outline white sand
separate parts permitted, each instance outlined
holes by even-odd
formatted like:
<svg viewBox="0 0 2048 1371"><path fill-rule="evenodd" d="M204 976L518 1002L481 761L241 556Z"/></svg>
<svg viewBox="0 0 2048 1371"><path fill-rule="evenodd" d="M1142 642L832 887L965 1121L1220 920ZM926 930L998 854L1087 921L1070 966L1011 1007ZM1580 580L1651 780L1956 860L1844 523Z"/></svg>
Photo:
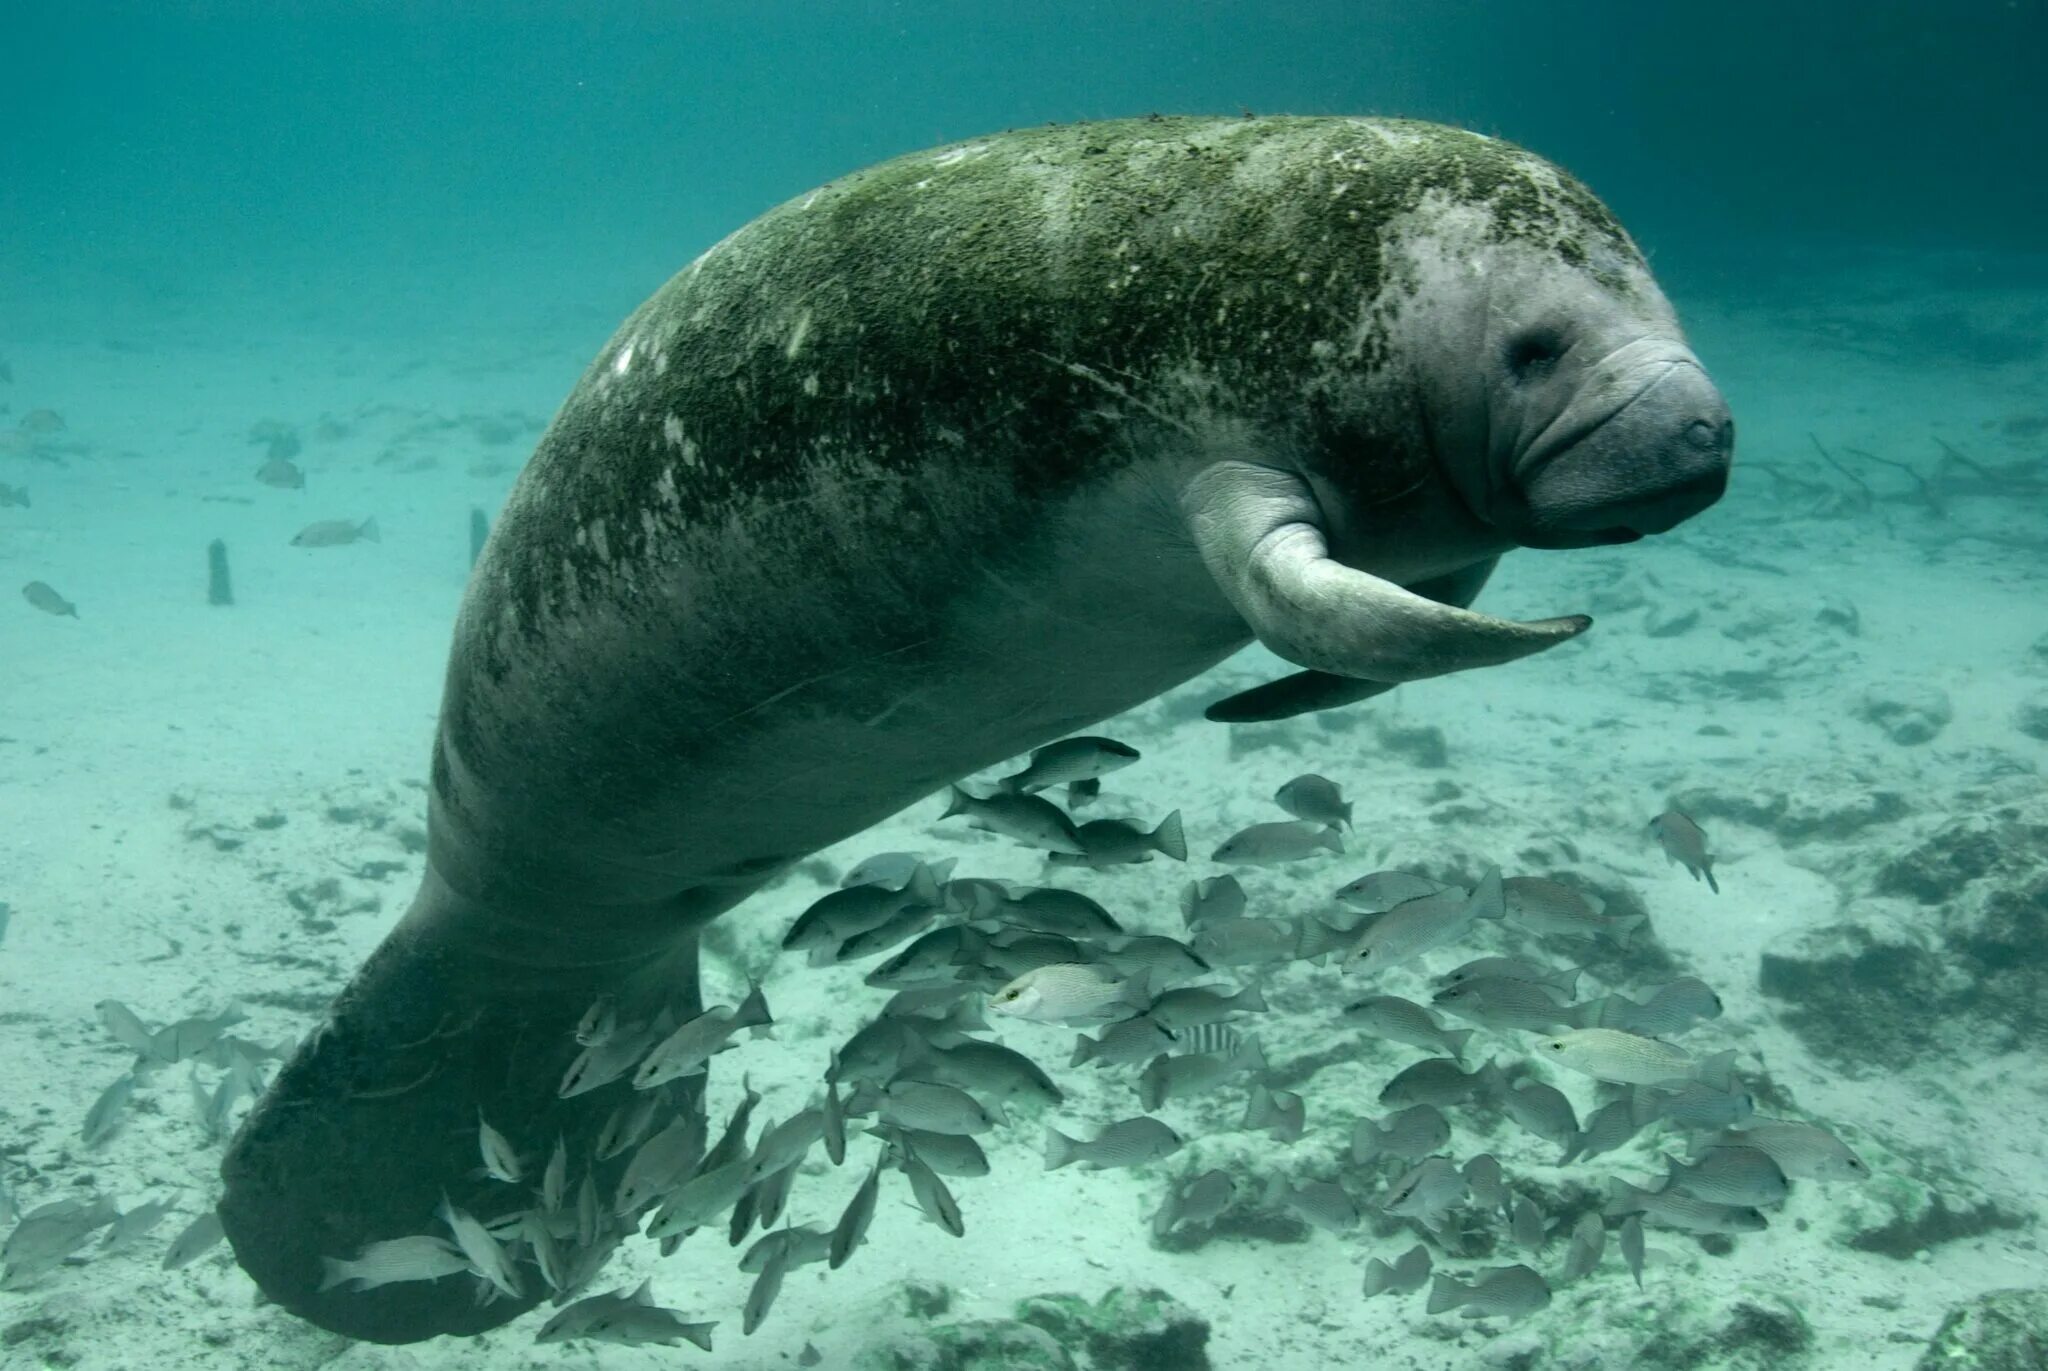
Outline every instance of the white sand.
<svg viewBox="0 0 2048 1371"><path fill-rule="evenodd" d="M179 1273L157 1270L164 1243L212 1198L219 1149L201 1141L180 1066L141 1089L126 1127L92 1151L77 1136L85 1110L128 1061L94 1021L94 1002L113 995L156 1022L243 1003L255 1039L299 1034L408 898L419 867L401 831L416 824L447 634L465 571L468 507L496 507L532 437L485 446L462 415L545 417L607 328L596 312L535 324L498 320L395 343L331 299L302 319L48 318L9 344L14 415L47 404L68 416L64 467L0 457L0 479L32 489L34 507L0 511L0 895L15 911L0 957L0 1173L23 1207L74 1194L174 1198L179 1211L138 1248L0 1295L0 1334L48 1316L0 1350L0 1364L62 1348L79 1368L214 1366L474 1367L687 1364L695 1351L530 1347L539 1315L467 1343L350 1348L261 1305L223 1247ZM1622 550L1511 557L1481 603L1525 617L1622 603L1581 643L1510 668L1412 687L1356 710L1355 728L1294 724L1296 747L1229 755L1229 730L1145 709L1105 727L1146 752L1093 813L1184 811L1196 861L1075 878L1133 927L1178 932L1177 889L1236 826L1278 816L1266 797L1302 769L1336 777L1358 804L1351 855L1246 875L1256 914L1302 913L1375 864L1552 861L1641 893L1662 943L1725 996L1727 1015L1691 1040L1737 1047L1880 1167L1954 1176L2014 1209L2041 1205L2048 1070L2039 1053L1844 1079L1780 1026L1756 986L1757 949L1788 931L1858 914L1837 906L1854 882L2003 764L2035 777L2048 751L2011 727L2031 643L2048 628L2048 555L1970 536L2048 538L2040 500L1959 499L1943 522L1906 502L1820 519L1750 471L1718 508L1672 536ZM721 1325L717 1366L782 1367L809 1340L832 1368L902 1324L878 1308L892 1282L914 1277L955 1287L954 1317L1000 1316L1025 1295L1156 1283L1210 1317L1217 1366L1472 1366L1548 1343L1554 1365L1624 1365L1660 1321L1711 1327L1737 1301L1785 1296L1812 1321L1816 1364L1909 1367L1946 1306L1979 1290L2040 1281L2036 1227L1954 1242L1907 1263L1830 1243L1842 1191L1803 1183L1771 1229L1712 1259L1682 1235L1652 1235L1658 1261L1639 1295L1611 1249L1600 1273L1506 1333L1423 1316L1420 1298L1359 1300L1361 1266L1412 1241L1315 1232L1302 1244L1222 1242L1179 1256L1150 1247L1145 1224L1168 1175L1224 1164L1243 1178L1329 1159L1384 1078L1415 1054L1372 1048L1307 1084L1311 1132L1289 1148L1233 1131L1240 1091L1163 1111L1197 1142L1169 1165L1138 1175L1040 1172L1040 1121L1026 1117L991 1141L994 1176L956 1185L969 1233L957 1242L921 1221L892 1175L867 1246L845 1270L793 1273L766 1328L739 1338L745 1284L719 1238L701 1234L666 1262L638 1243L609 1272L622 1284L652 1273L660 1300ZM1803 302L1679 300L1740 420L1740 456L1845 484L1814 464L1806 435L1933 468L1938 435L1988 463L2040 458L2048 436L2006 437L2007 415L2048 412L2040 360L1975 366L1912 346L1915 313L1951 309L1989 329L2048 305L2010 292L1939 293L1904 259L1803 280ZM1915 813L1844 843L1787 847L1767 832L1712 822L1721 896L1667 865L1642 830L1675 791L1903 794ZM883 1000L848 970L813 973L782 958L766 984L782 1030L717 1062L713 1110L729 1108L744 1069L784 1114L804 1100L827 1052ZM1028 854L936 823L936 799L827 855L839 863L899 846L962 856L960 874L1033 877ZM1277 1011L1256 1025L1276 1063L1337 1041L1338 973L1300 965L1272 979ZM1070 1031L1005 1024L999 1033L1075 1088L1055 1120L1072 1132L1137 1112L1128 1071L1065 1071ZM1862 690L1905 678L1946 690L1956 717L1933 743L1902 749L1853 713ZM258 486L247 427L265 417L311 426L326 414L349 433L307 445L305 491ZM1488 1140L1454 1136L1460 1158L1491 1145L1514 1176L1554 1181L1550 1149L1507 1125ZM1379 748L1376 720L1442 729L1451 766L1427 771ZM731 916L757 951L817 892L799 880ZM285 895L328 877L373 908L309 932ZM316 551L286 545L309 520L376 515L383 543ZM829 1223L865 1168L850 1166L799 1181L791 1217ZM1762 671L1784 698L1745 703L1689 681L1686 672ZM204 546L217 535L232 549L237 605L206 605ZM1280 669L1256 651L1185 691L1205 701ZM79 622L36 614L13 588L46 579L79 605ZM1644 1176L1649 1136L1572 1174ZM1854 602L1860 638L1814 624L1824 593ZM1652 639L1644 622L1697 608L1690 633ZM329 806L369 799L382 826L330 820ZM382 882L348 874L372 859L405 863ZM245 841L229 851L191 833L212 824ZM1882 492L1906 488L1898 473L1858 468ZM437 457L434 470L399 473L410 455Z"/></svg>

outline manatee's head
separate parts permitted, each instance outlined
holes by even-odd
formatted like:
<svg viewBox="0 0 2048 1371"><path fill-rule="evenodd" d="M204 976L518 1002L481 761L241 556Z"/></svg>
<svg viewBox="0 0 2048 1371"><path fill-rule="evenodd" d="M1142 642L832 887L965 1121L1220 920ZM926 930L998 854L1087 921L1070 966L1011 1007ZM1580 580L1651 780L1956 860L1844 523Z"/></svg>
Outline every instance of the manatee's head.
<svg viewBox="0 0 2048 1371"><path fill-rule="evenodd" d="M1476 135L1463 135L1488 148L1484 175L1464 174L1448 189L1431 190L1386 240L1393 354L1413 359L1431 453L1458 495L1481 522L1516 544L1550 549L1621 543L1668 530L1716 501L1726 486L1733 446L1733 423L1725 402L1689 347L1637 248L1589 192L1543 160Z"/></svg>

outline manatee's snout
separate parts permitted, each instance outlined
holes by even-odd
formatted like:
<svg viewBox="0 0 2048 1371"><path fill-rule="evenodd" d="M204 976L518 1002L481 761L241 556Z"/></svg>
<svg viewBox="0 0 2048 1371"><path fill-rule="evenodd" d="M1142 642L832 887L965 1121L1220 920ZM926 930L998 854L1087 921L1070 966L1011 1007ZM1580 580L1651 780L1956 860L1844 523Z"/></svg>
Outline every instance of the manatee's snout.
<svg viewBox="0 0 2048 1371"><path fill-rule="evenodd" d="M1524 491L1533 524L1528 545L1562 547L1625 542L1667 531L1716 503L1726 488L1734 445L1734 423L1723 397L1697 362L1687 355L1661 358L1638 371L1623 393L1634 392L1603 417L1589 419L1574 441L1555 453L1528 477Z"/></svg>

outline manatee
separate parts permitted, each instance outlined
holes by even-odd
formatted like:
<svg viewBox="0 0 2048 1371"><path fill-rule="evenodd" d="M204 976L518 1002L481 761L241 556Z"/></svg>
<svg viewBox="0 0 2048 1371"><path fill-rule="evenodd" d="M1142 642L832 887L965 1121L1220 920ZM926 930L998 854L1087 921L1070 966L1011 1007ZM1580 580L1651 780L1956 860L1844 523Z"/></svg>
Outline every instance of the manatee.
<svg viewBox="0 0 2048 1371"><path fill-rule="evenodd" d="M480 1114L530 1157L566 1140L573 1186L588 1167L607 1203L630 1154L596 1161L594 1141L631 1082L558 1097L584 1011L608 995L623 1023L680 1022L700 1010L696 963L700 930L796 862L967 776L1148 700L1259 640L1301 670L1212 708L1213 718L1282 718L1460 669L1506 663L1576 636L1582 616L1513 623L1467 609L1503 552L1624 543L1669 529L1719 498L1730 466L1733 424L1634 244L1594 195L1550 163L1490 137L1421 123L1357 118L1159 118L1012 131L882 163L786 203L716 244L655 293L606 344L539 442L478 562L457 618L431 766L426 873L414 902L279 1075L230 1146L219 1212L238 1258L268 1296L298 1316L352 1337L391 1343L475 1332L511 1319L547 1292L526 1263L521 1297L478 1303L473 1279L322 1290L322 1261L434 1227L443 1202L490 1222L534 1201L476 1173ZM700 1108L699 1077L669 1085L662 1115Z"/></svg>

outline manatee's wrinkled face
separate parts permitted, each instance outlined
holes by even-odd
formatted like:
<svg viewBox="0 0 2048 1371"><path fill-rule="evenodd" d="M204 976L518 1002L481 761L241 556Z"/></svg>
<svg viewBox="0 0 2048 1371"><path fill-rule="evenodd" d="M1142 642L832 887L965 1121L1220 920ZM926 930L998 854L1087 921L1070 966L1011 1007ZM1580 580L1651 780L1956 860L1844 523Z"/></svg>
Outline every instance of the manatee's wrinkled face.
<svg viewBox="0 0 2048 1371"><path fill-rule="evenodd" d="M1414 246L1416 307L1407 310L1408 345L1418 348L1435 454L1457 492L1481 521L1524 547L1562 548L1621 543L1667 530L1712 504L1725 489L1733 445L1733 423L1723 399L1683 339L1670 307L1633 248L1588 228L1561 251L1555 243L1489 232L1483 212L1441 219L1434 240Z"/></svg>

